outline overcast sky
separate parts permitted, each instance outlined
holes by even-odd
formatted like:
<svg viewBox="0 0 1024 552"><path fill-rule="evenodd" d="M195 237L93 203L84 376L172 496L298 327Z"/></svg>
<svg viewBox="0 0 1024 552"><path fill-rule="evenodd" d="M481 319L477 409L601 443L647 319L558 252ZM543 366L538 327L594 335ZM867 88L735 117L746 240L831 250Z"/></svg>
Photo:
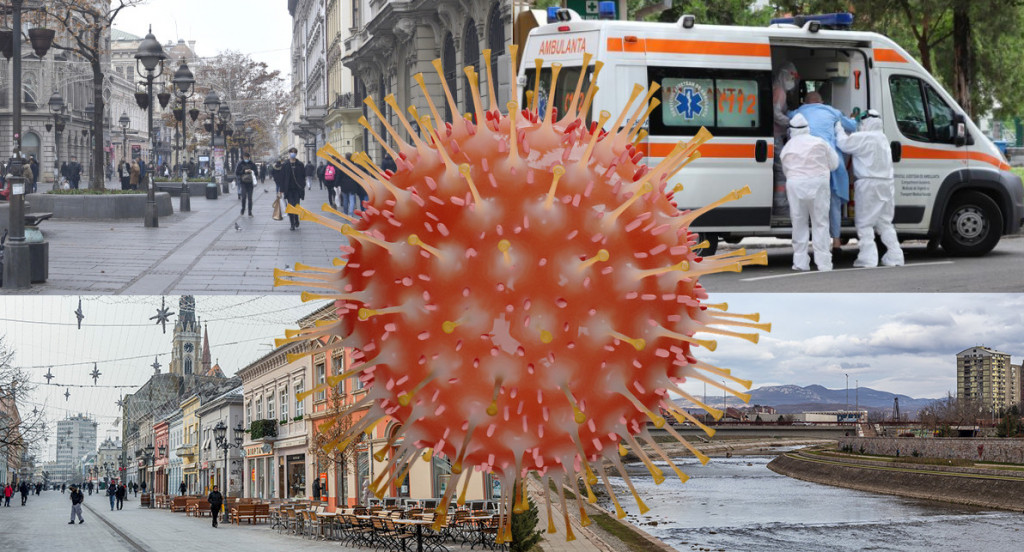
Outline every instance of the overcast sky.
<svg viewBox="0 0 1024 552"><path fill-rule="evenodd" d="M711 294L711 302L727 301L732 312L761 312L762 320L773 323L773 332L764 335L757 346L739 339L720 338L716 353L695 349L697 356L754 382L754 387L785 384L818 385L841 390L849 373L851 388L856 384L919 398L940 397L956 390L955 353L975 345L986 345L1013 355L1013 363L1020 363L1024 355L1024 295L941 294ZM96 361L101 385L140 385L150 378L154 356L158 356L162 371L168 371L174 316L165 334L149 317L156 315L160 297L82 297L82 308L86 317L79 331L74 313L79 297L0 297L0 335L16 353L13 364L27 369L35 382L42 383L48 368L52 371L54 383L83 385L87 387L41 386L32 398L34 407L45 408L50 422L81 411L98 418L100 440L108 434L118 413L116 400L131 389L95 387L89 375ZM229 376L272 349L274 339L318 307L317 303L302 304L296 296L241 297L231 296L196 296L198 317L208 323L213 358ZM169 310L178 311L178 296L167 297ZM703 388L692 384L686 389L699 395ZM63 395L66 389L72 393L67 401Z"/></svg>
<svg viewBox="0 0 1024 552"><path fill-rule="evenodd" d="M195 40L197 54L203 57L213 56L222 51L233 50L248 54L256 60L265 62L273 69L279 70L286 83L290 81L291 18L287 10L287 0L145 0L145 4L122 11L115 21L114 28L139 36L145 36L151 23L154 35L162 44L180 39Z"/></svg>

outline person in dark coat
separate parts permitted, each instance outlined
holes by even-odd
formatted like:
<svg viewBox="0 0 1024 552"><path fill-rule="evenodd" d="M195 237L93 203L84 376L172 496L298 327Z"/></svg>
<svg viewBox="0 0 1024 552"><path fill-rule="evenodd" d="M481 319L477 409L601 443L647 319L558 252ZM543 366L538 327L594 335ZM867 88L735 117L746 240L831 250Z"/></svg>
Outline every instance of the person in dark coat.
<svg viewBox="0 0 1024 552"><path fill-rule="evenodd" d="M19 492L21 496L21 505L24 506L26 505L29 493L29 488L28 484L24 481L22 481L19 487Z"/></svg>
<svg viewBox="0 0 1024 552"><path fill-rule="evenodd" d="M312 189L312 184L315 178L316 174L316 167L313 161L309 161L311 162L305 164L304 169L305 169L306 185L306 189Z"/></svg>
<svg viewBox="0 0 1024 552"><path fill-rule="evenodd" d="M208 503L209 501L212 520L212 525L214 528L218 527L218 519L223 501L223 495L218 491L218 486L214 485L212 490L208 496Z"/></svg>
<svg viewBox="0 0 1024 552"><path fill-rule="evenodd" d="M34 156L30 156L29 164L31 169L32 175L32 179L31 184L30 193L36 193L38 181L39 179L40 167L38 162Z"/></svg>
<svg viewBox="0 0 1024 552"><path fill-rule="evenodd" d="M76 156L72 156L71 161L67 166L67 177L71 189L78 189L80 184L82 168L78 162Z"/></svg>
<svg viewBox="0 0 1024 552"><path fill-rule="evenodd" d="M115 493L116 499L116 506L117 510L121 510L123 506L123 502L126 497L128 491L126 486L123 482L117 486Z"/></svg>
<svg viewBox="0 0 1024 552"><path fill-rule="evenodd" d="M245 215L247 202L248 202L248 215L252 218L253 191L257 177L258 168L251 158L250 153L243 153L243 158L236 167L235 171L236 181L239 187L239 193L242 203L241 214Z"/></svg>
<svg viewBox="0 0 1024 552"><path fill-rule="evenodd" d="M182 481L179 486L179 495L185 495L187 490L187 486L185 482L183 481Z"/></svg>
<svg viewBox="0 0 1024 552"><path fill-rule="evenodd" d="M322 162L317 166L317 177L323 187L326 187L328 191L328 202L332 208L336 208L335 199L335 190L337 169L331 165L329 175L328 172L328 166Z"/></svg>
<svg viewBox="0 0 1024 552"><path fill-rule="evenodd" d="M282 168L284 175L284 194L285 198L290 205L298 206L304 198L305 192L305 187L306 167L302 162L297 159L297 149L293 147L289 151L289 158ZM299 218L297 214L288 214L291 225L291 230L297 230L299 227Z"/></svg>
<svg viewBox="0 0 1024 552"><path fill-rule="evenodd" d="M106 493L109 501L111 511L114 511L117 491L117 486L114 482L107 485Z"/></svg>
<svg viewBox="0 0 1024 552"><path fill-rule="evenodd" d="M259 180L261 184L265 182L267 175L268 170L267 163L261 163L259 171Z"/></svg>
<svg viewBox="0 0 1024 552"><path fill-rule="evenodd" d="M343 212L349 216L353 216L356 209L360 206L361 186L350 176L343 171L336 171L336 179L339 196ZM351 161L351 154L347 154L345 158Z"/></svg>
<svg viewBox="0 0 1024 552"><path fill-rule="evenodd" d="M72 503L71 518L68 524L74 524L75 515L77 515L80 524L84 523L84 519L82 517L82 502L84 501L84 497L80 489L73 485L71 487L70 499Z"/></svg>

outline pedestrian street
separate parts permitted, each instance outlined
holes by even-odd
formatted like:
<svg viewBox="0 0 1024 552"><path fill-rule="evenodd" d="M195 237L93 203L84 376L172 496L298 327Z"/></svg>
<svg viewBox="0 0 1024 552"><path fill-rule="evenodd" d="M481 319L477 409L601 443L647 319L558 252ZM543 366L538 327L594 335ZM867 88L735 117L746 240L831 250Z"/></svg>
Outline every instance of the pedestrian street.
<svg viewBox="0 0 1024 552"><path fill-rule="evenodd" d="M191 212L178 212L178 199L172 198L175 214L160 219L158 228L143 228L143 220L47 220L41 228L49 244L49 277L47 282L18 292L32 294L230 294L297 293L294 287L273 288L273 268L288 268L299 262L328 267L345 239L338 233L313 222L302 222L298 231L290 231L287 216L281 221L272 220L272 205L277 193L270 178L255 187L253 217L239 215L240 203L233 191L211 201L201 196L191 197ZM327 200L327 192L314 186L301 204L316 213Z"/></svg>

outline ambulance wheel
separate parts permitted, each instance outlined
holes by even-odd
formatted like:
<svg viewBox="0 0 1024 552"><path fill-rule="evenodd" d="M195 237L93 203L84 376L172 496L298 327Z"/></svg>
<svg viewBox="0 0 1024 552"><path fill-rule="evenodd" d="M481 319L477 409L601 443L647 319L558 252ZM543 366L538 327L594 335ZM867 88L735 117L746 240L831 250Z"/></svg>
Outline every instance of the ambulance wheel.
<svg viewBox="0 0 1024 552"><path fill-rule="evenodd" d="M695 254L702 257L713 256L717 251L719 243L719 236L715 233L700 232L698 235L698 243L707 241L709 246L694 250Z"/></svg>
<svg viewBox="0 0 1024 552"><path fill-rule="evenodd" d="M958 193L949 204L943 218L942 246L950 254L956 256L978 256L986 254L993 249L1000 239L1003 222L1002 215L997 205L990 197L976 191Z"/></svg>

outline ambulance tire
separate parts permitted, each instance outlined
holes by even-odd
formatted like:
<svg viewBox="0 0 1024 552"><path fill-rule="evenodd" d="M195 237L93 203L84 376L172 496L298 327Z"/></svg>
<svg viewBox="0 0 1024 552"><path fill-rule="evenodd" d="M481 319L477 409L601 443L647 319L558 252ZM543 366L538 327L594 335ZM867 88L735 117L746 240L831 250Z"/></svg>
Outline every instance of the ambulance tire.
<svg viewBox="0 0 1024 552"><path fill-rule="evenodd" d="M706 240L708 243L708 247L700 249L694 250L695 254L702 257L714 256L717 251L719 243L719 236L715 233L711 233L699 232L697 238L698 244Z"/></svg>
<svg viewBox="0 0 1024 552"><path fill-rule="evenodd" d="M1003 223L1003 218L997 204L991 198L980 192L974 191L966 191L958 194L951 200L943 216L942 247L950 254L956 256L979 256L990 252L1000 240Z"/></svg>

